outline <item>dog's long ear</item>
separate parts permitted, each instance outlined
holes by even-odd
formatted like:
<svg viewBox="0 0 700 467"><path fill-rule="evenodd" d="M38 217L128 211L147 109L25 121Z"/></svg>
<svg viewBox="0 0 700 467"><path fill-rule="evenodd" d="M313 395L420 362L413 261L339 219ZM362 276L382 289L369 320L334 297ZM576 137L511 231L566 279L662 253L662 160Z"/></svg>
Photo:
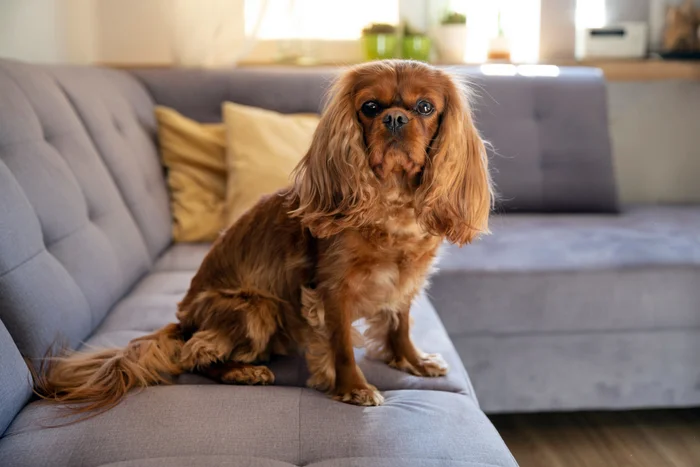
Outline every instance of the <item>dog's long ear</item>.
<svg viewBox="0 0 700 467"><path fill-rule="evenodd" d="M291 195L299 203L290 215L301 218L303 224L309 228L315 236L323 238L333 235L346 228L361 225L367 211L377 197L376 180L369 166L366 154L362 128L357 116L352 99L353 89L356 77L354 71L350 71L339 78L330 89L329 101L312 141L311 147L294 171Z"/></svg>
<svg viewBox="0 0 700 467"><path fill-rule="evenodd" d="M471 242L482 233L488 233L488 222L493 196L485 146L474 125L465 90L453 78L448 77L445 86L446 104L442 114L438 133L432 142L417 195L418 219L422 226L432 233L446 236L449 241L460 245Z"/></svg>

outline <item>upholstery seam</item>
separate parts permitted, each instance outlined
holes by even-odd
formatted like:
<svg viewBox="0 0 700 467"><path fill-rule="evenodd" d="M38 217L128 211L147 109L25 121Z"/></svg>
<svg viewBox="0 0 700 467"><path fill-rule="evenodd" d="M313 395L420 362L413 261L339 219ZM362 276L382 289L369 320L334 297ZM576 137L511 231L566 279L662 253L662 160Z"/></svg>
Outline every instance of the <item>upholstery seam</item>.
<svg viewBox="0 0 700 467"><path fill-rule="evenodd" d="M1 273L0 274L0 279L11 273L34 259L42 253L47 251L45 247L43 248L22 261L9 269Z"/></svg>
<svg viewBox="0 0 700 467"><path fill-rule="evenodd" d="M547 182L545 174L545 167L547 163L545 160L546 157L542 150L542 133L544 125L542 123L542 110L538 104L539 100L536 85L533 80L531 89L532 93L533 113L532 118L535 122L537 129L535 133L536 142L536 146L539 151L538 164L539 174L541 178L540 187L540 206L547 206L549 201L547 195Z"/></svg>
<svg viewBox="0 0 700 467"><path fill-rule="evenodd" d="M473 405L473 409L482 414L486 415L479 407L477 403L470 397L462 393L451 392L434 389L412 389L389 389L380 392L401 392L434 393L453 394L458 397L462 397L468 400ZM10 437L26 435L31 435L46 428L41 426L35 428L30 422L24 431L10 432L9 427L4 433L0 434L0 441ZM314 389L303 386L299 386L300 396L300 402L306 390L314 391L322 395L323 393ZM186 386L195 387L199 385L195 384L186 383L188 384L176 384L167 387L172 388L180 386ZM37 400L24 405L22 410L32 404L41 404L43 401ZM292 389L296 386L279 386L279 387ZM214 384L214 386L224 386L226 385ZM301 402L298 409L301 410ZM159 386L150 386L154 388Z"/></svg>
<svg viewBox="0 0 700 467"><path fill-rule="evenodd" d="M368 459L393 460L410 460L449 461L453 463L462 464L469 466L498 467L503 467L503 464L495 464L488 462L463 460L445 457L409 457L411 458L393 456L389 457L375 456L344 456L342 457L330 457L314 461L312 464L296 464L296 467L300 467L333 461L342 460L351 460L355 459L359 460ZM252 456L237 454L210 454L198 455L194 455L142 457L131 459L118 460L99 465L106 466L114 465L126 462L135 462L143 460L152 460L161 459L165 460L172 459L193 459L193 460L210 458L245 459L260 459L271 460L283 464L294 465L287 462L272 457Z"/></svg>
<svg viewBox="0 0 700 467"><path fill-rule="evenodd" d="M503 464L495 464L488 462L462 460L446 457L412 457L408 458L404 457L399 457L391 456L393 457L370 456L346 456L342 457L336 457L317 460L312 462L314 464L299 464L300 467L303 465L311 465L323 462L330 461L354 459L361 460L369 459L392 460L409 460L448 461L469 466L498 467L504 467ZM513 458L512 453L508 450L512 460Z"/></svg>
<svg viewBox="0 0 700 467"><path fill-rule="evenodd" d="M392 457L372 456L344 456L342 457L330 457L323 459L315 460L312 464L304 463L297 463L295 467L300 467L327 462L325 461L378 459L383 460L410 460L449 461L452 463L462 464L466 466L501 467L505 466L502 464L487 463L479 461L469 461L446 457L410 457L410 458L391 456ZM253 456L249 456L237 454L206 454L204 455L168 456L144 457L120 460L99 465L113 465L124 462L134 462L143 460L170 459L192 458L194 460L206 458L229 458L233 459L240 458L263 459L272 460L285 464L290 463L269 457ZM0 440L9 439L12 435L0 438ZM513 456L509 451L511 459L515 460Z"/></svg>
<svg viewBox="0 0 700 467"><path fill-rule="evenodd" d="M59 132L48 135L42 134L40 139L29 139L12 142L5 143L0 145L0 151L18 145L37 143L43 143L53 147L55 146L47 140L67 136L73 134L80 134L81 130L80 128L75 128L73 129Z"/></svg>
<svg viewBox="0 0 700 467"><path fill-rule="evenodd" d="M81 225L67 233L54 240L49 244L47 244L44 242L47 250L71 236L76 233L90 226L90 222L88 219L88 222Z"/></svg>
<svg viewBox="0 0 700 467"><path fill-rule="evenodd" d="M563 268L537 269L517 268L489 269L483 270L475 269L448 269L440 268L439 261L437 264L438 272L432 276L431 282L434 284L438 278L446 276L476 276L481 277L485 276L512 275L541 275L554 274L559 275L564 274L569 275L599 273L634 273L656 271L660 269L671 270L687 269L694 270L700 269L700 262L673 263L669 262L657 262L659 263L648 262L635 264L617 265L610 267L603 265L588 266L584 268L574 266Z"/></svg>
<svg viewBox="0 0 700 467"><path fill-rule="evenodd" d="M683 332L685 331L696 332L700 331L700 326L685 326L681 327L669 326L667 327L656 327L652 329L637 328L615 329L607 330L603 329L599 330L569 330L547 331L529 331L507 332L498 332L488 331L470 332L455 334L449 334L450 339L489 337L505 338L514 337L553 337L566 336L589 335L599 335L632 334L636 333L647 334L655 334L659 332Z"/></svg>
<svg viewBox="0 0 700 467"><path fill-rule="evenodd" d="M302 412L301 408L302 400L304 392L304 388L300 386L299 391L298 417L298 460L297 465L302 466L302 449L301 420L301 412Z"/></svg>

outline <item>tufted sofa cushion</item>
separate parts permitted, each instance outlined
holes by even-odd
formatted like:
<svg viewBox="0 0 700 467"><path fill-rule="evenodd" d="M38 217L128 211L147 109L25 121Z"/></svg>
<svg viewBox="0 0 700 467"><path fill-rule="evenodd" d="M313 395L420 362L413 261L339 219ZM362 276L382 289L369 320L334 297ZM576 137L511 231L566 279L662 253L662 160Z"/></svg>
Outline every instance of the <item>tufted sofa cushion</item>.
<svg viewBox="0 0 700 467"><path fill-rule="evenodd" d="M122 198L140 231L151 260L155 259L171 242L171 221L168 192L164 181L163 170L155 142L157 129L152 100L142 85L128 74L113 70L77 67L51 67L51 74L64 92L88 133L119 191Z"/></svg>
<svg viewBox="0 0 700 467"><path fill-rule="evenodd" d="M461 467L518 467L496 431L471 398L450 392L406 390L384 392L386 403L379 407L359 407L339 403L314 390L279 386L263 387L234 387L218 385L156 386L130 396L121 404L100 416L57 429L42 429L41 422L56 416L55 407L36 403L30 404L21 412L0 441L0 465L18 467L50 466L55 467L121 465L128 466L239 466L262 467L300 466Z"/></svg>
<svg viewBox="0 0 700 467"><path fill-rule="evenodd" d="M474 94L472 99L477 125L485 139L493 143L490 153L492 173L499 195L499 210L521 212L616 212L618 207L608 131L606 90L602 73L596 69L576 67L560 68L558 76L488 76L476 67L455 67L448 70L471 84ZM322 109L324 93L340 69L336 68L305 69L280 67L271 69L202 70L170 69L136 70L135 75L144 82L158 104L174 108L186 116L202 122L221 122L221 102L229 101L285 113L318 112ZM189 92L196 87L197 93Z"/></svg>
<svg viewBox="0 0 700 467"><path fill-rule="evenodd" d="M606 89L602 71L591 68L571 67L561 69L557 77L488 76L478 73L469 76L476 93L475 108L477 124L486 139L494 144L491 150L491 161L502 210L521 212L618 212L618 206L608 127ZM460 69L460 73L470 74L469 69Z"/></svg>
<svg viewBox="0 0 700 467"><path fill-rule="evenodd" d="M84 340L101 321L112 306L151 266L153 261L170 242L170 223L166 189L153 140L154 123L150 98L140 84L125 73L101 69L37 66L0 59L0 229L0 316L23 355L39 357L58 336L74 347Z"/></svg>

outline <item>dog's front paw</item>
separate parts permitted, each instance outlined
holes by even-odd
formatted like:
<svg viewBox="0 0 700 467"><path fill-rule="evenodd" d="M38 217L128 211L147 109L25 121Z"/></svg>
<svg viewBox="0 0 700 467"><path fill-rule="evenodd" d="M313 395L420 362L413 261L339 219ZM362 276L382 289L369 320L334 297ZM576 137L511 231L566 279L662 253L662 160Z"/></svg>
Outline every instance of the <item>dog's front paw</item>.
<svg viewBox="0 0 700 467"><path fill-rule="evenodd" d="M421 354L415 362L411 362L405 358L395 358L388 362L389 366L414 375L417 376L434 377L445 376L447 373L449 368L443 359L440 354Z"/></svg>
<svg viewBox="0 0 700 467"><path fill-rule="evenodd" d="M350 404L362 406L378 406L384 404L384 398L378 390L373 385L369 385L366 387L353 388L348 390L342 390L337 392L333 395L333 399Z"/></svg>

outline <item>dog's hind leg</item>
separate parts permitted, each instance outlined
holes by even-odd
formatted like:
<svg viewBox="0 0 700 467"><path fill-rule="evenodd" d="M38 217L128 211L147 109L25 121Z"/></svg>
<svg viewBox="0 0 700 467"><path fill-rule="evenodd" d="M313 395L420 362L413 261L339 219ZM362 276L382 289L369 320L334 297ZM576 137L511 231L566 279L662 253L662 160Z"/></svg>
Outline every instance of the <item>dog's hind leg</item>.
<svg viewBox="0 0 700 467"><path fill-rule="evenodd" d="M180 363L182 368L187 371L192 371L202 369L210 366L213 364L227 359L234 347L234 343L231 338L220 330L212 330L202 330L195 332L187 342L183 345L180 356Z"/></svg>
<svg viewBox="0 0 700 467"><path fill-rule="evenodd" d="M191 315L196 318L198 328L182 347L180 358L183 369L190 371L197 370L201 371L217 363L230 362L241 364L250 364L267 356L270 340L278 328L280 303L272 297L246 290L216 290L203 293L192 305ZM249 372L232 368L231 380L241 379L240 373Z"/></svg>
<svg viewBox="0 0 700 467"><path fill-rule="evenodd" d="M204 375L221 382L231 384L265 385L274 383L275 378L273 373L267 366L231 361L228 362L216 363L199 371Z"/></svg>

